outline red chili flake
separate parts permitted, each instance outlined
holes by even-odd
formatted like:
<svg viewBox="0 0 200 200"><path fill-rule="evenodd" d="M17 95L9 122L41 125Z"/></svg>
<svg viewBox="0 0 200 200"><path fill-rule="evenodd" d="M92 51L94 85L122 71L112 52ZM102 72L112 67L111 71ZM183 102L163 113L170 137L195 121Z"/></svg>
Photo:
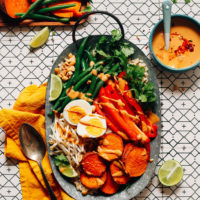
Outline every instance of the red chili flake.
<svg viewBox="0 0 200 200"><path fill-rule="evenodd" d="M136 38L139 42L140 40L140 39L138 35L136 35Z"/></svg>
<svg viewBox="0 0 200 200"><path fill-rule="evenodd" d="M148 47L148 46L146 46L145 48L147 51Z"/></svg>
<svg viewBox="0 0 200 200"><path fill-rule="evenodd" d="M192 40L188 40L179 34L175 32L176 33L171 33L171 35L175 35L179 37L180 37L181 40L183 40L182 46L181 44L174 52L176 55L177 56L178 56L185 53L187 51L193 52L194 50L194 46L196 45L192 44Z"/></svg>

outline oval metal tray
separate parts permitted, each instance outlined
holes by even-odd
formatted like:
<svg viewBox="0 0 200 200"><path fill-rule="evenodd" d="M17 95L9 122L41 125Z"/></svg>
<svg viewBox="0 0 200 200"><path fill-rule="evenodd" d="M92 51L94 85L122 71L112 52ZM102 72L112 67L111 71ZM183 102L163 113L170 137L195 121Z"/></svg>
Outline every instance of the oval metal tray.
<svg viewBox="0 0 200 200"><path fill-rule="evenodd" d="M62 175L59 171L54 162L54 158L50 156L49 142L48 144L49 139L49 135L52 134L51 127L53 123L53 119L47 115L52 107L52 104L48 101L49 97L50 87L50 75L49 77L48 84L46 94L45 114L46 132L46 137L48 153L51 166L55 177L57 181L66 193L72 197L77 200L119 200L117 199L123 200L127 200L133 198L145 188L151 179L154 173L156 165L158 160L160 148L161 132L161 122L158 123L158 136L151 141L151 157L153 160L153 162L149 162L146 170L144 174L140 177L136 179L132 179L128 186L123 187L120 191L113 195L108 196L100 192L94 195L82 195L82 193L76 189L75 185L67 178ZM157 97L153 110L161 118L160 111L160 97L157 79L152 67L152 65L148 58L145 55L137 46L130 42L124 39L124 40L132 45L135 50L135 52L131 59L139 58L144 61L148 68L149 80L153 82L155 88L155 92ZM53 65L51 72L53 74L55 68L70 52L76 55L77 50L75 43L70 45L62 52ZM91 36L88 42L91 44L95 44L100 36ZM76 41L79 46L82 40L82 39ZM110 36L107 36L109 40Z"/></svg>

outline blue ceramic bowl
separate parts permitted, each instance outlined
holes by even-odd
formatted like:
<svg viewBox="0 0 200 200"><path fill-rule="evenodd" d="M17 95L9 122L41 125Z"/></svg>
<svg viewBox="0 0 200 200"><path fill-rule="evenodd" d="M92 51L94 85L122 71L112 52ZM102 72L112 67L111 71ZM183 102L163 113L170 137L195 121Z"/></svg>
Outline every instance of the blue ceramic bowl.
<svg viewBox="0 0 200 200"><path fill-rule="evenodd" d="M172 72L183 72L193 69L198 66L200 65L200 60L194 64L190 66L183 68L173 68L164 64L161 62L160 61L156 56L153 50L152 44L153 40L153 37L156 30L161 23L163 23L163 20L160 20L154 27L152 31L151 31L149 44L150 50L151 53L154 59L158 65L164 69L165 69ZM195 20L192 18L188 16L184 15L180 15L176 14L178 15L172 15L172 18L180 18L185 19L191 22L196 25L199 29L200 31L200 23Z"/></svg>

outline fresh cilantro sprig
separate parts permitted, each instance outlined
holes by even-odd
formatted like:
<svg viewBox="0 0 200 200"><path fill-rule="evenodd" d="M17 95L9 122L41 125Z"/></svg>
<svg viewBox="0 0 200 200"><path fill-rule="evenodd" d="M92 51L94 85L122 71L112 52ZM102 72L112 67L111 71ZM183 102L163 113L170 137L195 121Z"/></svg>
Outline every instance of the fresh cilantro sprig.
<svg viewBox="0 0 200 200"><path fill-rule="evenodd" d="M126 72L126 78L132 91L133 91L134 97L141 103L151 103L156 101L156 96L154 92L154 87L152 82L145 82L143 81L145 70L145 68L137 65L128 64Z"/></svg>
<svg viewBox="0 0 200 200"><path fill-rule="evenodd" d="M126 69L128 62L128 58L132 55L134 54L134 48L128 43L122 40L121 39L122 36L121 31L117 30L114 30L110 33L112 33L112 36L109 40L106 36L102 36L97 43L95 47L95 56L97 59L102 58L109 60L109 61L112 60L112 64L115 65L113 64L119 63L120 66L118 70L113 74L111 75L116 75L120 72ZM106 69L107 68L103 69L106 70Z"/></svg>
<svg viewBox="0 0 200 200"><path fill-rule="evenodd" d="M54 158L56 166L59 167L61 166L62 167L69 165L69 163L65 155L63 154L59 154L61 155L56 155Z"/></svg>

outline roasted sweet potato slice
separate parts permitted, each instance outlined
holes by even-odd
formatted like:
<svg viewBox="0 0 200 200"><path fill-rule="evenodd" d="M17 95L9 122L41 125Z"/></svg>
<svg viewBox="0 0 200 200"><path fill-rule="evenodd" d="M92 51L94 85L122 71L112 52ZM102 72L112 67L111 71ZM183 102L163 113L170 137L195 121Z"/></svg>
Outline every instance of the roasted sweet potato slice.
<svg viewBox="0 0 200 200"><path fill-rule="evenodd" d="M126 174L125 173L122 163L119 161L113 161L110 166L110 170L113 180L118 184L125 184L129 181L130 177Z"/></svg>
<svg viewBox="0 0 200 200"><path fill-rule="evenodd" d="M103 172L105 173L100 177L92 176L90 176L83 172L80 176L81 183L86 187L90 189L97 189L103 186L106 181L107 177L107 172Z"/></svg>
<svg viewBox="0 0 200 200"><path fill-rule="evenodd" d="M106 160L111 161L118 158L122 155L123 149L123 141L121 137L113 133L108 133L103 136L101 140L97 150L100 156Z"/></svg>
<svg viewBox="0 0 200 200"><path fill-rule="evenodd" d="M83 157L81 164L85 173L88 175L97 176L102 176L102 175L105 171L106 170L106 166L102 158L95 152L87 152Z"/></svg>
<svg viewBox="0 0 200 200"><path fill-rule="evenodd" d="M121 161L122 160L123 163L126 159L126 158L131 151L133 150L134 146L134 144L133 143L129 143L125 145L122 157Z"/></svg>
<svg viewBox="0 0 200 200"><path fill-rule="evenodd" d="M105 193L106 194L113 194L117 192L119 188L119 185L115 182L114 181L110 173L110 171L108 171L107 174L107 178L105 184L101 187L101 191Z"/></svg>
<svg viewBox="0 0 200 200"><path fill-rule="evenodd" d="M124 162L125 168L126 173L131 177L136 177L140 176L145 172L148 162L148 155L146 149L142 147L135 146L132 150L127 156Z"/></svg>

